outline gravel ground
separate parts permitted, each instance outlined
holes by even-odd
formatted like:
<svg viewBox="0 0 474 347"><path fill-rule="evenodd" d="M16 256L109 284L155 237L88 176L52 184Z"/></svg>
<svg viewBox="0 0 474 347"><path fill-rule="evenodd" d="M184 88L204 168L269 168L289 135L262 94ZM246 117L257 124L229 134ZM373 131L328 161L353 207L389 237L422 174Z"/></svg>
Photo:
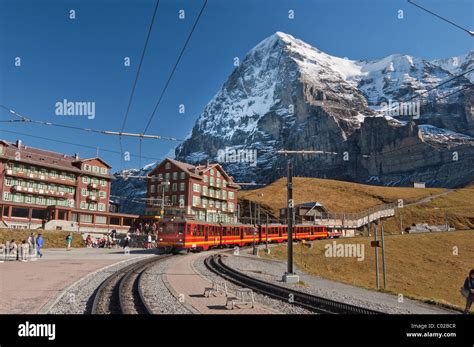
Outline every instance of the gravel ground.
<svg viewBox="0 0 474 347"><path fill-rule="evenodd" d="M104 270L88 275L83 278L73 287L66 292L64 292L59 300L51 307L47 313L54 314L90 314L93 300L93 295L102 282L108 277L117 271L132 263L142 260L147 257L136 257L129 260L111 266Z"/></svg>
<svg viewBox="0 0 474 347"><path fill-rule="evenodd" d="M315 313L300 307L293 305L290 303L285 303L279 300L273 299L265 295L254 293L254 297L255 301L276 311L275 313L290 314L315 314ZM204 259L211 254L203 254L202 256L197 258L194 263L193 266L195 270L210 281L215 280L222 280L221 277L208 270L204 264ZM241 287L239 287L227 281L227 288L231 291L236 291L234 290Z"/></svg>
<svg viewBox="0 0 474 347"><path fill-rule="evenodd" d="M171 262L175 261L174 257L157 263L153 266L145 271L145 272L142 276L142 288L145 299L153 311L154 314L188 314L190 313L170 292L164 283L162 277Z"/></svg>
<svg viewBox="0 0 474 347"><path fill-rule="evenodd" d="M223 261L229 266L254 277L283 286L322 297L391 314L440 314L453 313L455 312L431 305L425 304L417 301L404 298L400 304L397 296L356 287L306 274L296 269L296 272L300 277L301 284L288 284L281 281L282 276L286 271L286 262L257 258L248 254L247 250L239 256L235 256L231 253L227 253L228 257Z"/></svg>

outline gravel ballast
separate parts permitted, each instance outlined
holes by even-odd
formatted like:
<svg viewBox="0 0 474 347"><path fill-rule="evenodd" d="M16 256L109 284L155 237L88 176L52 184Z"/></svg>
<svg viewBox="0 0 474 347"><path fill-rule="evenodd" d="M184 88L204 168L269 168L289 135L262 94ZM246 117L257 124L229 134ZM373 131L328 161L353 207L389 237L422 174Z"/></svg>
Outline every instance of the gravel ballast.
<svg viewBox="0 0 474 347"><path fill-rule="evenodd" d="M179 302L179 300L172 295L163 280L163 275L165 274L168 267L172 262L176 260L174 257L173 257L157 263L145 271L142 276L142 291L146 301L155 314L187 314L191 313Z"/></svg>
<svg viewBox="0 0 474 347"><path fill-rule="evenodd" d="M60 298L52 306L46 313L53 314L90 314L92 306L94 294L103 281L114 273L132 263L145 259L147 257L136 257L111 265L106 268L90 274L84 277L73 285L73 286L61 294Z"/></svg>
<svg viewBox="0 0 474 347"><path fill-rule="evenodd" d="M276 312L274 313L287 314L315 314L315 313L300 307L287 303L269 297L258 293L254 293L254 297L255 301L265 306L270 308ZM215 280L222 281L222 278L214 273L207 269L204 263L204 259L211 255L209 254L203 253L202 256L198 257L193 264L194 269L200 274L206 278L211 281ZM227 289L234 292L237 288L241 288L232 283L227 280Z"/></svg>
<svg viewBox="0 0 474 347"><path fill-rule="evenodd" d="M392 314L445 314L454 312L442 308L405 298L400 303L398 297L394 295L374 291L345 284L306 274L296 268L296 272L300 278L300 284L289 284L282 281L282 275L286 272L287 268L286 262L260 258L250 255L246 251L237 256L227 252L228 257L224 259L225 264L239 271L256 278L282 286L294 289L299 291L333 300L382 312Z"/></svg>

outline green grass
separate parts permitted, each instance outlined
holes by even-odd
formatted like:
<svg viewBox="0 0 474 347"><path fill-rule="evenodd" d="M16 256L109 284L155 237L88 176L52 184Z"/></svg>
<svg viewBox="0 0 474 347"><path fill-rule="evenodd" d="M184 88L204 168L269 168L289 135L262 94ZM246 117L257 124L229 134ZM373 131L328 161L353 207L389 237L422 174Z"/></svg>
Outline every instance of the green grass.
<svg viewBox="0 0 474 347"><path fill-rule="evenodd" d="M463 309L465 304L465 299L460 295L459 290L470 269L474 268L474 230L452 232L419 234L387 235L385 239L387 279L387 293L402 294L406 297ZM303 271L310 274L356 286L372 289L376 289L374 263L375 265L375 249L369 245L373 238L363 237L356 237L334 240L323 240L313 242L313 247L309 249L299 244L294 247L294 263ZM334 241L338 243L358 243L364 245L364 260L359 262L356 258L342 257L325 257L325 245ZM262 257L283 260L287 258L287 249L286 245L274 247L269 255L261 253ZM379 251L380 271L382 271L381 260L381 251Z"/></svg>
<svg viewBox="0 0 474 347"><path fill-rule="evenodd" d="M13 239L15 240L17 244L22 242L22 240L27 240L28 236L33 232L37 235L40 231L42 233L44 240L44 248L66 248L66 243L65 239L68 233L69 232L63 231L45 231L17 229L0 229L0 242L4 243ZM82 235L77 233L73 233L73 238L72 247L84 247Z"/></svg>

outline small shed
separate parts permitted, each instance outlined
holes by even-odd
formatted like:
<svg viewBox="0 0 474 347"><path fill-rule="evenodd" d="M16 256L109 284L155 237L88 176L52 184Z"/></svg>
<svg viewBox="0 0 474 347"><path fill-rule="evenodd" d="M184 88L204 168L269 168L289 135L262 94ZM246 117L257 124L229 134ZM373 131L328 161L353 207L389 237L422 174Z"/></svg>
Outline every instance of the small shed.
<svg viewBox="0 0 474 347"><path fill-rule="evenodd" d="M414 182L413 184L414 188L426 188L426 186L425 182Z"/></svg>
<svg viewBox="0 0 474 347"><path fill-rule="evenodd" d="M311 221L322 218L328 211L321 203L317 202L309 202L305 203L299 204L294 207L295 218L297 222ZM280 209L280 219L287 220L287 208Z"/></svg>

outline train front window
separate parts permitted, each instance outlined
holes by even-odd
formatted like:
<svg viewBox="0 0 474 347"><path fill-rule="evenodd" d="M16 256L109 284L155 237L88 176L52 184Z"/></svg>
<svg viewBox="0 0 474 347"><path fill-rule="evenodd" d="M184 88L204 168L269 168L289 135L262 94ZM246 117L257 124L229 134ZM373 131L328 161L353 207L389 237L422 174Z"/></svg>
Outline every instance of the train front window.
<svg viewBox="0 0 474 347"><path fill-rule="evenodd" d="M176 231L176 225L173 223L163 223L161 226L160 231L161 233L166 234L174 234Z"/></svg>
<svg viewBox="0 0 474 347"><path fill-rule="evenodd" d="M185 229L185 224L183 223L179 223L178 226L178 234L181 235L184 233Z"/></svg>

